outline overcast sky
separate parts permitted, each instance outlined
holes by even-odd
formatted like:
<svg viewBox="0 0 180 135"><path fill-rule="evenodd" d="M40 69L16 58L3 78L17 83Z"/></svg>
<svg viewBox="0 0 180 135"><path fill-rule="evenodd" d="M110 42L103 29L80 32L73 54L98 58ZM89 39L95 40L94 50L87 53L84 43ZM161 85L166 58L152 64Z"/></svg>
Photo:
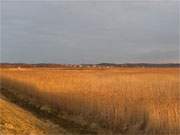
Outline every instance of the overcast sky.
<svg viewBox="0 0 180 135"><path fill-rule="evenodd" d="M179 10L180 6L178 2L129 2L101 2L103 1L95 2L81 2L83 1L75 2L36 2L38 1L30 2L27 1L23 2L9 2L2 2L1 25L1 62L14 62L37 63L41 62L60 63L90 63L113 62L117 63L138 62L164 63L167 62L179 62L179 20L180 15Z"/></svg>

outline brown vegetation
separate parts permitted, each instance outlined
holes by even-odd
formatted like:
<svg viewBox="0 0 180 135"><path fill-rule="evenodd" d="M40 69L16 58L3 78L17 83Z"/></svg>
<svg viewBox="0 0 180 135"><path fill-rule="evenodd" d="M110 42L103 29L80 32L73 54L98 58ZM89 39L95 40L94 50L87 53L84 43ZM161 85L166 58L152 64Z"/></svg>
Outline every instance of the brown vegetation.
<svg viewBox="0 0 180 135"><path fill-rule="evenodd" d="M66 112L74 116L81 116L85 120L84 124L89 123L97 123L102 127L110 129L115 133L134 134L180 134L180 77L179 79L180 72L180 68L115 68L103 70L65 70L45 68L44 69L38 68L33 69L2 69L0 74L2 87L7 89L15 93L21 94L27 98L32 102L36 102L36 104L45 104L61 112ZM92 126L97 127L97 124L91 124Z"/></svg>

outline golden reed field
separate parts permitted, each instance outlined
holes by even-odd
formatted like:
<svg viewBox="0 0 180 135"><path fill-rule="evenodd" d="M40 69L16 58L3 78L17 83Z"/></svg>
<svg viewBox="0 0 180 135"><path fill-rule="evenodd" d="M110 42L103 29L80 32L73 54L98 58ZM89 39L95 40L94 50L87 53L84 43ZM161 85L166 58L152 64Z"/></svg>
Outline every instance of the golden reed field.
<svg viewBox="0 0 180 135"><path fill-rule="evenodd" d="M168 135L180 134L180 68L128 68L92 69L62 69L58 68L54 69L50 68L38 68L16 69L11 69L1 69L0 75L2 88L27 98L28 100L37 104L42 104L57 110L63 114L67 114L70 116L76 116L81 119L82 123L93 123L92 126L99 127L113 131L114 135L119 133L131 135L132 134L139 134Z"/></svg>

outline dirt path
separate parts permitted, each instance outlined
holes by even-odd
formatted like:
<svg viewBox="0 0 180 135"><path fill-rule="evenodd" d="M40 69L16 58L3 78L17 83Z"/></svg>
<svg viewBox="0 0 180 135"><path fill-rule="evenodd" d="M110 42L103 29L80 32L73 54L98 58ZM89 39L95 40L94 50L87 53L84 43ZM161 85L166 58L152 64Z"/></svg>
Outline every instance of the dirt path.
<svg viewBox="0 0 180 135"><path fill-rule="evenodd" d="M61 128L57 125L49 121L45 120L39 119L31 113L26 110L25 110L18 106L13 103L9 102L4 96L0 95L0 134L3 135L71 135L65 129Z"/></svg>
<svg viewBox="0 0 180 135"><path fill-rule="evenodd" d="M92 130L89 126L85 125L83 126L80 124L74 122L74 121L61 117L57 116L56 112L52 112L50 113L46 111L44 111L31 104L26 100L19 99L19 97L12 92L9 91L1 87L0 92L0 135L95 135L99 134L96 130Z"/></svg>

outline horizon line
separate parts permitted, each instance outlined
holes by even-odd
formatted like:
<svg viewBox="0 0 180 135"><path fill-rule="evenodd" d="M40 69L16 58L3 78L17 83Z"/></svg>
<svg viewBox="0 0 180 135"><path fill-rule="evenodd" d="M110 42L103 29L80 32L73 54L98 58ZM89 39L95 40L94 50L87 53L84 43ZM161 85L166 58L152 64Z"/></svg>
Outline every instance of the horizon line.
<svg viewBox="0 0 180 135"><path fill-rule="evenodd" d="M76 63L58 63L44 62L29 63L27 62L28 63L24 62L0 62L0 64L25 64L29 65L27 64L31 65L44 64L50 64L65 65L91 65L106 64L112 64L116 65L131 64L161 64L159 65L168 64L180 64L180 62L167 62L159 63L153 62L155 63L151 62L132 62L122 63L108 62L93 63L82 63L76 64L78 63L74 64Z"/></svg>

